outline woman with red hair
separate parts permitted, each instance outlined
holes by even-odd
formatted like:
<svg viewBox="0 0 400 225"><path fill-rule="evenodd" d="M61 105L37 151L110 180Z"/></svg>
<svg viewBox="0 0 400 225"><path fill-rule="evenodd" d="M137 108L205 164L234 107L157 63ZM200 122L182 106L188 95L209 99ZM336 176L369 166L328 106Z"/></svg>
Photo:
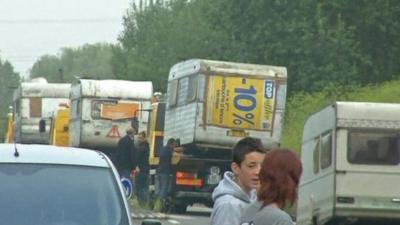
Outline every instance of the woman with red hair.
<svg viewBox="0 0 400 225"><path fill-rule="evenodd" d="M287 149L274 149L267 153L264 160L259 174L260 184L257 194L258 201L246 208L241 220L241 225L293 225L293 222L290 216L282 210L289 202L291 206L297 199L297 192L300 178L302 171L302 165L300 159L294 152Z"/></svg>

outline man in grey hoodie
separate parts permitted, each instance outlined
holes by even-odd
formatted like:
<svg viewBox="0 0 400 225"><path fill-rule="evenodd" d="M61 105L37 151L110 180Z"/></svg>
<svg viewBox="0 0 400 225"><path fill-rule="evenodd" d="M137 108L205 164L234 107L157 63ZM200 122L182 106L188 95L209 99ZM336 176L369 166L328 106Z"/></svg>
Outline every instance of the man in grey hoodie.
<svg viewBox="0 0 400 225"><path fill-rule="evenodd" d="M256 138L247 137L242 139L234 146L233 150L231 168L232 172L226 171L223 178L213 192L212 197L214 201L214 205L211 217L211 225L234 225L239 224L243 208L255 200L256 198L255 188L259 185L259 173L265 154L265 149L263 148L260 140Z"/></svg>

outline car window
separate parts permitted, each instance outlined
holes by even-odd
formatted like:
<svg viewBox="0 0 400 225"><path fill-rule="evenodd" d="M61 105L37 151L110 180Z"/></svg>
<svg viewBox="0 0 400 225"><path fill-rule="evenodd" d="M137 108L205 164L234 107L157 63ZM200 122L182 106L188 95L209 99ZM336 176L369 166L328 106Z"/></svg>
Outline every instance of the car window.
<svg viewBox="0 0 400 225"><path fill-rule="evenodd" d="M29 225L33 224L50 225L128 225L128 220L123 202L123 197L119 191L116 179L114 179L110 169L105 168L78 166L35 164L0 164L0 217L2 221L9 225Z"/></svg>

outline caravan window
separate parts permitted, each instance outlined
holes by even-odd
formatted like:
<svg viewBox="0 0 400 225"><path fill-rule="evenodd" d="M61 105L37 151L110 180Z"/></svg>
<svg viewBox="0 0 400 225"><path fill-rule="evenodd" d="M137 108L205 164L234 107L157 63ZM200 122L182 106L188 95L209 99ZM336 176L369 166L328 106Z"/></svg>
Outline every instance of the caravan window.
<svg viewBox="0 0 400 225"><path fill-rule="evenodd" d="M30 113L30 117L41 117L42 115L42 98L38 97L32 97L30 98L29 99L29 105Z"/></svg>
<svg viewBox="0 0 400 225"><path fill-rule="evenodd" d="M316 175L319 171L320 159L320 141L319 137L318 137L314 139L314 143L313 156L313 170Z"/></svg>
<svg viewBox="0 0 400 225"><path fill-rule="evenodd" d="M194 75L189 77L189 82L188 86L186 102L189 103L195 101L197 97L198 81L198 76L197 76Z"/></svg>
<svg viewBox="0 0 400 225"><path fill-rule="evenodd" d="M323 169L327 168L331 165L332 161L332 133L328 133L328 134L322 136L321 139L321 169Z"/></svg>
<svg viewBox="0 0 400 225"><path fill-rule="evenodd" d="M168 85L168 104L170 108L172 107L176 107L177 103L177 99L178 85L178 80L172 80Z"/></svg>
<svg viewBox="0 0 400 225"><path fill-rule="evenodd" d="M348 139L348 161L353 164L385 165L398 165L400 161L399 159L400 143L400 134L395 132L373 131L361 131L355 131L349 132Z"/></svg>

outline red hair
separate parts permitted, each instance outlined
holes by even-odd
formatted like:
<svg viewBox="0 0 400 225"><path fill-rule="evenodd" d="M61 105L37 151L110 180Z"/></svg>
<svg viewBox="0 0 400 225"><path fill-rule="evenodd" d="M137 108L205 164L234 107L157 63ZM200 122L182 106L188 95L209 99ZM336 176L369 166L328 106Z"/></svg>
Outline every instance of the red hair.
<svg viewBox="0 0 400 225"><path fill-rule="evenodd" d="M282 209L288 201L292 206L297 198L297 191L302 170L302 165L300 159L294 152L287 149L274 149L269 151L268 151L262 164L259 176L260 182L261 184L257 194L258 200L263 202L263 206L273 203L276 203Z"/></svg>

